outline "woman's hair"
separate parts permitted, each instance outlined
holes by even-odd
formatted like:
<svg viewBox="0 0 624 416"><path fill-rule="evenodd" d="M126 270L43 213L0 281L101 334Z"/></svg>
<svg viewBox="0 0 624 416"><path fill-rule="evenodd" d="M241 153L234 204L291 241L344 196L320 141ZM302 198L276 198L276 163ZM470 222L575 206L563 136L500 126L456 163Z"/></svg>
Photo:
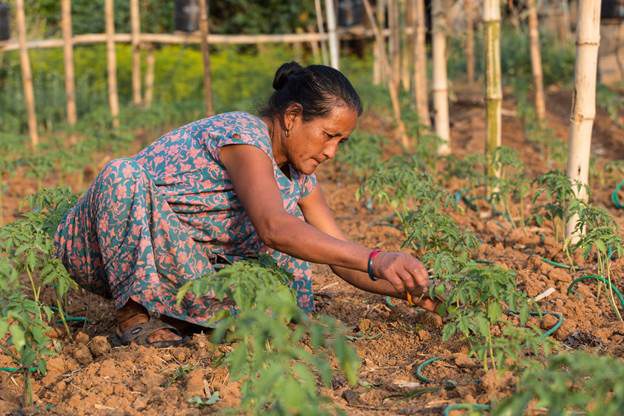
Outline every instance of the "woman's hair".
<svg viewBox="0 0 624 416"><path fill-rule="evenodd" d="M359 116L362 112L362 104L359 96L347 78L339 71L331 67L322 65L311 65L304 68L296 62L292 61L281 65L276 72L272 85L274 90L266 106L259 112L263 116L273 117L283 114L290 104L298 103L302 106L303 112L302 116L304 121L327 115L336 105L346 105L353 109Z"/></svg>

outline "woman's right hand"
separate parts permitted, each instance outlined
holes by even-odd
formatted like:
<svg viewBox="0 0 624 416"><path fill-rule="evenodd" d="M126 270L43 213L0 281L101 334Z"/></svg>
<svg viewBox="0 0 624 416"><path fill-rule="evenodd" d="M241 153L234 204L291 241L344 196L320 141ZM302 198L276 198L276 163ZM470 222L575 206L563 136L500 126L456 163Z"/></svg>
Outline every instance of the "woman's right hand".
<svg viewBox="0 0 624 416"><path fill-rule="evenodd" d="M412 256L401 252L380 252L373 260L372 268L374 275L378 278L386 280L393 286L398 293L404 293L408 292L415 297L419 296L427 290L429 282L428 273L425 267L419 260Z"/></svg>

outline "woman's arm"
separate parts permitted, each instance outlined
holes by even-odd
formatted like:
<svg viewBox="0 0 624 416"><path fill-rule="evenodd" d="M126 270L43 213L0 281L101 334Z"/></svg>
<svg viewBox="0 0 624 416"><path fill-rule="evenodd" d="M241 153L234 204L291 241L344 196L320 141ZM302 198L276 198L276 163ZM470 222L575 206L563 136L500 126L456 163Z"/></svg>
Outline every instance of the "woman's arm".
<svg viewBox="0 0 624 416"><path fill-rule="evenodd" d="M226 168L238 197L243 205L262 241L270 247L298 258L308 261L336 266L363 272L367 270L368 257L371 250L361 245L341 239L321 231L315 227L286 212L273 173L273 166L267 155L259 149L249 145L231 145L223 147L220 151L221 160ZM375 259L375 272L381 278L387 280L397 293L405 293L406 289L416 297L428 283L427 273L421 263L409 256L398 253L383 253ZM360 279L363 286L365 279Z"/></svg>

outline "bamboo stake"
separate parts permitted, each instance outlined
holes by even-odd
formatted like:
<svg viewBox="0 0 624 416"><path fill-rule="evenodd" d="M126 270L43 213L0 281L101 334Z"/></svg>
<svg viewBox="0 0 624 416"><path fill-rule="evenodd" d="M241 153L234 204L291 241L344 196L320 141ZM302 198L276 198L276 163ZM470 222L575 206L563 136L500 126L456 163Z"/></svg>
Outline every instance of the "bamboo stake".
<svg viewBox="0 0 624 416"><path fill-rule="evenodd" d="M148 44L147 48L146 64L145 87L145 95L143 100L145 108L150 108L153 100L154 77L155 65L155 55L154 48L152 44Z"/></svg>
<svg viewBox="0 0 624 416"><path fill-rule="evenodd" d="M209 29L208 24L208 0L199 0L200 16L200 20L199 24L201 36L201 46L203 59L204 75L204 96L205 100L206 116L210 116L214 114L212 93L211 70L210 58L208 40Z"/></svg>
<svg viewBox="0 0 624 416"><path fill-rule="evenodd" d="M33 89L33 84L31 68L28 52L26 45L26 27L24 7L24 0L16 0L16 23L17 27L21 69L25 103L27 112L29 132L31 140L31 144L33 148L37 147L39 140L37 128L37 124L35 104L35 99Z"/></svg>
<svg viewBox="0 0 624 416"><path fill-rule="evenodd" d="M569 155L567 167L567 175L573 183L578 182L587 186L591 144L591 138L596 106L596 78L600 37L600 18L601 4L600 0L584 0L579 2L577 25L575 76L575 85L572 100L572 107L569 134ZM579 217L575 216L568 221L566 228L566 236L574 242L580 236L573 234ZM587 201L588 195L584 187L579 190L574 187L578 198Z"/></svg>
<svg viewBox="0 0 624 416"><path fill-rule="evenodd" d="M415 14L415 21L416 27L414 33L414 49L415 59L414 78L415 98L418 115L420 123L430 127L430 121L428 97L428 88L426 42L426 34L425 7L424 0L412 0L414 4Z"/></svg>
<svg viewBox="0 0 624 416"><path fill-rule="evenodd" d="M499 0L485 0L484 5L483 18L485 29L485 60L486 82L486 155L489 175L498 177L501 173L495 168L493 158L495 150L501 145L502 95L500 56L500 5Z"/></svg>
<svg viewBox="0 0 624 416"><path fill-rule="evenodd" d="M380 51L381 52L380 57L382 62L382 66L385 70L385 77L388 82L388 86L391 102L397 125L399 135L404 149L409 149L411 146L411 141L406 132L405 126L402 120L401 114L401 110L396 79L392 76L390 67L388 63L385 48L381 48ZM377 26L375 20L369 0L364 0L364 4L368 19L378 42L382 39L382 35Z"/></svg>
<svg viewBox="0 0 624 416"><path fill-rule="evenodd" d="M446 62L446 17L444 7L441 0L433 0L432 5L433 37L432 41L433 57L433 79L432 86L434 110L434 116L435 132L443 140L438 149L438 155L448 155L450 152L450 133L449 120L448 97L448 86Z"/></svg>
<svg viewBox="0 0 624 416"><path fill-rule="evenodd" d="M374 58L373 69L373 83L376 85L385 82L384 77L385 70L382 66L382 62L381 57L382 51L385 47L385 42L383 36L375 38ZM378 0L376 7L376 13L378 28L383 28L385 25L385 16L386 0Z"/></svg>
<svg viewBox="0 0 624 416"><path fill-rule="evenodd" d="M330 65L334 68L338 70L339 68L339 43L338 38L336 32L336 20L335 15L334 0L325 0L325 5L327 16L327 20L329 37Z"/></svg>
<svg viewBox="0 0 624 416"><path fill-rule="evenodd" d="M532 69L534 82L534 95L536 114L539 122L543 123L545 116L545 99L543 83L543 76L541 59L539 35L538 22L538 14L535 0L527 0L529 20L529 31Z"/></svg>
<svg viewBox="0 0 624 416"><path fill-rule="evenodd" d="M317 24L318 33L322 35L325 34L323 17L321 4L321 0L315 0L315 9ZM329 61L327 46L324 40L320 40L321 47L322 61L323 65L328 65Z"/></svg>
<svg viewBox="0 0 624 416"><path fill-rule="evenodd" d="M413 48L411 44L412 36L408 36L407 29L409 27L413 27L413 11L411 7L408 7L408 0L404 0L400 2L401 8L401 15L404 16L402 28L400 32L401 46L401 81L404 91L410 91L410 82L411 52Z"/></svg>
<svg viewBox="0 0 624 416"><path fill-rule="evenodd" d="M388 0L388 18L390 33L389 41L390 63L392 71L391 72L395 80L394 82L398 85L401 79L400 43L400 35L399 12L398 0Z"/></svg>
<svg viewBox="0 0 624 416"><path fill-rule="evenodd" d="M317 63L322 63L322 59L318 41L311 41L309 42L313 57L314 62ZM307 28L308 33L315 33L313 25L309 25Z"/></svg>
<svg viewBox="0 0 624 416"><path fill-rule="evenodd" d="M140 43L140 25L139 4L139 0L130 0L131 23L132 47L132 88L133 104L137 106L141 105L141 66Z"/></svg>
<svg viewBox="0 0 624 416"><path fill-rule="evenodd" d="M77 115L75 99L75 88L74 65L73 50L72 33L71 10L71 0L61 0L61 11L62 15L61 19L61 23L64 42L64 58L65 80L67 119L69 125L74 126L77 121Z"/></svg>
<svg viewBox="0 0 624 416"><path fill-rule="evenodd" d="M301 43L294 43L293 46L293 55L295 56L295 60L301 62L303 58L303 44ZM300 27L295 28L295 32L299 34L304 33L303 29Z"/></svg>
<svg viewBox="0 0 624 416"><path fill-rule="evenodd" d="M466 28L466 62L467 80L468 84L474 83L474 73L475 69L474 62L474 7L473 0L465 0Z"/></svg>
<svg viewBox="0 0 624 416"><path fill-rule="evenodd" d="M116 56L114 35L115 30L114 23L114 0L105 0L105 18L106 34L107 56L108 88L109 107L111 112L113 128L119 128L119 104L117 88L116 63Z"/></svg>

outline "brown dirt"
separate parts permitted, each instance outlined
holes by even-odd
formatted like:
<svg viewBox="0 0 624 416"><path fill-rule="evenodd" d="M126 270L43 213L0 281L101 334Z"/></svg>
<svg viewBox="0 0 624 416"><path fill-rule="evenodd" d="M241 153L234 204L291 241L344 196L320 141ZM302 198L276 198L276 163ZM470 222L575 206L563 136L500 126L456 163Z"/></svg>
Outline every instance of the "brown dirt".
<svg viewBox="0 0 624 416"><path fill-rule="evenodd" d="M351 389L337 376L331 389L322 390L351 415L439 414L446 404L457 402L486 402L508 390L515 375L487 373L468 354L467 346L459 341L441 342L440 319L396 300L390 309L382 297L357 290L333 275L327 266L315 266L315 287L318 311L336 317L355 333L364 335L353 342L362 360L361 384ZM48 414L71 415L192 415L205 413L188 404L187 399L193 396L205 397L217 390L223 399L212 409L222 409L236 404L240 399L239 384L229 379L226 369L213 365L230 347L211 344L208 335L195 335L189 346L158 350L137 346L111 348L103 336L114 332L113 311L111 303L79 289L71 295L68 309L71 314L87 316L88 321L72 341L64 339L59 355L48 360L48 374L35 382L34 388L38 403L51 405ZM579 284L574 295L568 296L565 291L571 279L596 268L590 261L583 270L572 272L556 269L540 260L540 255L562 260L561 249L552 236L551 225L514 229L494 219L484 220L471 210L462 215L454 215L460 224L475 231L482 242L478 255L518 272L519 287L533 297L550 288L556 291L540 302L543 309L562 313L567 319L555 337L573 347L620 356L624 355L624 325L618 321L605 296L597 298L592 284ZM369 210L353 198L358 183L332 165L321 169L320 176L328 201L344 231L356 242L389 250L400 250L401 232L383 221L389 213L382 210ZM483 151L484 115L479 91L462 90L451 107L453 117L452 144L457 155ZM532 176L547 170L538 150L525 144L520 122L514 117L505 116L503 144L518 149ZM608 122L607 116L599 111L596 126L594 137L595 149L624 149L624 132ZM570 94L552 90L548 97L551 111L547 120L563 141L566 136ZM0 372L0 414L17 410L21 386L21 377ZM9 204L17 210L17 202L34 189L33 184L19 177L12 180ZM621 225L622 215L610 207L609 193L615 183L607 183L602 187L593 187L594 201L608 207ZM422 386L412 374L417 364L432 356L444 357L424 370L434 384ZM368 129L385 134L390 130L387 120L369 113L361 123ZM620 286L624 262L618 259L612 269ZM533 318L534 323L548 329L554 324L550 316L539 321ZM0 354L0 366L11 365L7 357ZM444 389L442 383L451 379L457 386ZM512 111L515 105L507 99L503 108ZM603 157L617 157L617 152L607 152ZM181 368L191 370L177 378Z"/></svg>

